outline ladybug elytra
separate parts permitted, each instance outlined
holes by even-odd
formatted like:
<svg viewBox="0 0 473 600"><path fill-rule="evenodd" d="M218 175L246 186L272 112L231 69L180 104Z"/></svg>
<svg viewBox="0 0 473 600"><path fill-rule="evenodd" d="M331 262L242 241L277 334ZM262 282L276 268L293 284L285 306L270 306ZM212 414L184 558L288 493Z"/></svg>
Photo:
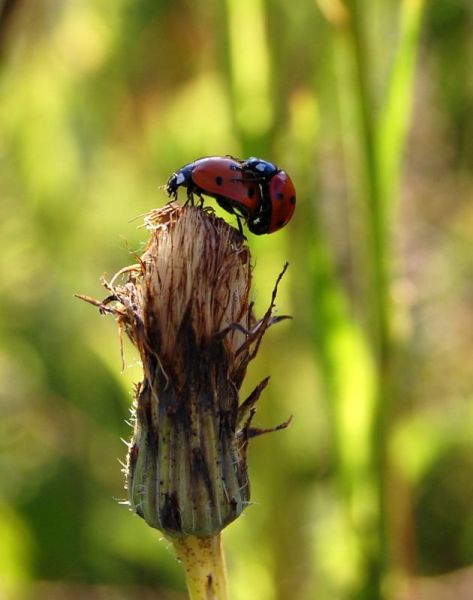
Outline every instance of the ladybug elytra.
<svg viewBox="0 0 473 600"><path fill-rule="evenodd" d="M197 160L184 166L171 175L166 186L167 194L176 198L178 187L186 187L188 199L192 202L193 194L199 196L206 195L216 199L219 205L229 212L240 215L247 221L259 211L262 200L259 186L252 178L248 178L242 169L241 163L230 157L205 157Z"/></svg>

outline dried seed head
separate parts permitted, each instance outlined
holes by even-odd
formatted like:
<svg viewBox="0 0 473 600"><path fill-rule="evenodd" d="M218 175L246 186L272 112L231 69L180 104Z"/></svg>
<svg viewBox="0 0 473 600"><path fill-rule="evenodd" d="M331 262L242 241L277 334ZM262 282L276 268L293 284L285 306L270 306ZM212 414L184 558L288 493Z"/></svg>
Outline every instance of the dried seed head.
<svg viewBox="0 0 473 600"><path fill-rule="evenodd" d="M280 318L272 317L276 288L269 309L260 321L255 320L249 298L251 279L250 253L241 235L224 221L197 207L181 207L172 203L163 209L154 211L147 216L146 223L152 234L138 265L124 269L106 286L111 295L101 303L84 298L99 306L103 312L114 314L140 352L145 377L137 389L135 407L135 427L127 461L127 485L130 505L147 523L171 536L193 535L213 536L239 515L249 500L246 452L249 438L265 431L251 428L256 403L268 380L262 381L246 401L239 405L239 392L248 363L255 355L266 329ZM118 284L120 276L125 276L124 283Z"/></svg>
<svg viewBox="0 0 473 600"><path fill-rule="evenodd" d="M141 284L143 317L147 338L158 353L168 375L175 371L178 376L187 369L187 364L179 364L181 360L186 360L182 354L183 325L191 326L196 345L202 346L218 332L231 327L224 339L226 353L233 369L241 365L243 357L237 355L237 351L245 339L244 332L232 326L237 323L244 329L250 329L254 323L248 301L251 279L250 253L238 232L224 221L194 207L182 208L174 205L153 213L148 218L148 222L156 227L142 258L143 271Z"/></svg>

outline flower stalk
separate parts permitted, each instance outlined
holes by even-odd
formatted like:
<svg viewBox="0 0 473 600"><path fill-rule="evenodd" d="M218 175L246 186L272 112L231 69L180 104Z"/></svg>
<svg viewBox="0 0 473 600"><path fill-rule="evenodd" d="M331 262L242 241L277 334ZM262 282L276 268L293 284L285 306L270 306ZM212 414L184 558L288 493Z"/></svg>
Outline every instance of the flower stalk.
<svg viewBox="0 0 473 600"><path fill-rule="evenodd" d="M172 540L173 545L178 559L184 568L190 600L228 600L228 593L226 567L220 533L212 537L205 538L193 536L189 536Z"/></svg>
<svg viewBox="0 0 473 600"><path fill-rule="evenodd" d="M173 544L186 573L189 593L192 600L227 600L226 579L220 533L224 527L237 518L249 503L250 493L247 465L247 448L251 437L286 427L286 422L273 429L258 429L252 426L258 400L269 379L265 378L241 404L239 394L249 362L255 357L265 332L273 324L287 317L275 317L273 313L278 284L287 266L277 279L269 308L260 320L255 318L250 297L252 271L250 252L239 232L207 210L191 206L183 207L172 203L147 215L145 223L151 233L146 249L137 264L122 269L110 282L103 282L110 295L102 302L80 296L98 307L102 313L114 315L140 354L143 367L143 380L136 388L134 407L134 430L127 457L126 484L130 508L152 527L161 531Z"/></svg>

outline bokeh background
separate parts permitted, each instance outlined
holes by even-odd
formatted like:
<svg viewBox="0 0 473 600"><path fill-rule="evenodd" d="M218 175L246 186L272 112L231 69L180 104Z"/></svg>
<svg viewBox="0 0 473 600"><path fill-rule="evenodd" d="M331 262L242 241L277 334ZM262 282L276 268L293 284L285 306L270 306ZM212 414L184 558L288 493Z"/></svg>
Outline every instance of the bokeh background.
<svg viewBox="0 0 473 600"><path fill-rule="evenodd" d="M73 296L77 292L103 297L99 279L132 262L147 238L135 217L167 202L162 186L177 167L204 155L262 156L286 168L296 184L299 202L292 222L281 233L248 239L255 261L255 300L260 313L266 308L275 279L286 259L291 263L278 297L279 313L295 316L271 329L247 378L246 391L268 373L272 378L257 415L259 426L272 426L294 415L290 429L256 439L249 450L253 505L223 533L233 600L461 600L473 597L473 175L473 5L470 0L299 0L204 0L3 0L0 4L0 598L8 600L185 599L184 579L167 543L117 501L125 497L118 459L124 459L133 382L141 378L136 353L126 344L123 373L116 324Z"/></svg>

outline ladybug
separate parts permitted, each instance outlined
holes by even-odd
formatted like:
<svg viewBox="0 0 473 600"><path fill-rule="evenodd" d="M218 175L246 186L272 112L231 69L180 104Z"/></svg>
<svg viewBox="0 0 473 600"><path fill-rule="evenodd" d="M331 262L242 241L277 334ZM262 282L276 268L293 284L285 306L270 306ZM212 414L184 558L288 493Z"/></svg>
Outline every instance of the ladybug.
<svg viewBox="0 0 473 600"><path fill-rule="evenodd" d="M262 203L260 215L253 220L250 231L257 234L272 233L280 229L286 225L292 217L295 209L296 199L296 194L294 184L286 172L280 169L272 163L255 157L251 157L242 163L242 167L245 172L251 173L260 186L262 195Z"/></svg>
<svg viewBox="0 0 473 600"><path fill-rule="evenodd" d="M172 174L167 183L165 188L169 196L176 198L179 186L187 188L188 201L193 202L193 194L197 195L202 201L202 195L206 195L216 199L219 205L229 212L243 218L249 224L256 218L261 209L262 200L260 187L255 178L245 172L242 168L241 162L231 157L205 157L197 160L182 167ZM238 222L241 231L240 220Z"/></svg>
<svg viewBox="0 0 473 600"><path fill-rule="evenodd" d="M243 161L228 156L201 158L181 168L172 174L167 183L166 190L169 195L175 198L179 187L186 187L188 200L192 202L194 193L202 199L202 194L215 198L220 206L229 212L237 215L239 227L241 232L240 217L245 220L250 231L257 235L273 233L288 223L295 209L295 189L291 179L285 172L272 163L253 157Z"/></svg>

